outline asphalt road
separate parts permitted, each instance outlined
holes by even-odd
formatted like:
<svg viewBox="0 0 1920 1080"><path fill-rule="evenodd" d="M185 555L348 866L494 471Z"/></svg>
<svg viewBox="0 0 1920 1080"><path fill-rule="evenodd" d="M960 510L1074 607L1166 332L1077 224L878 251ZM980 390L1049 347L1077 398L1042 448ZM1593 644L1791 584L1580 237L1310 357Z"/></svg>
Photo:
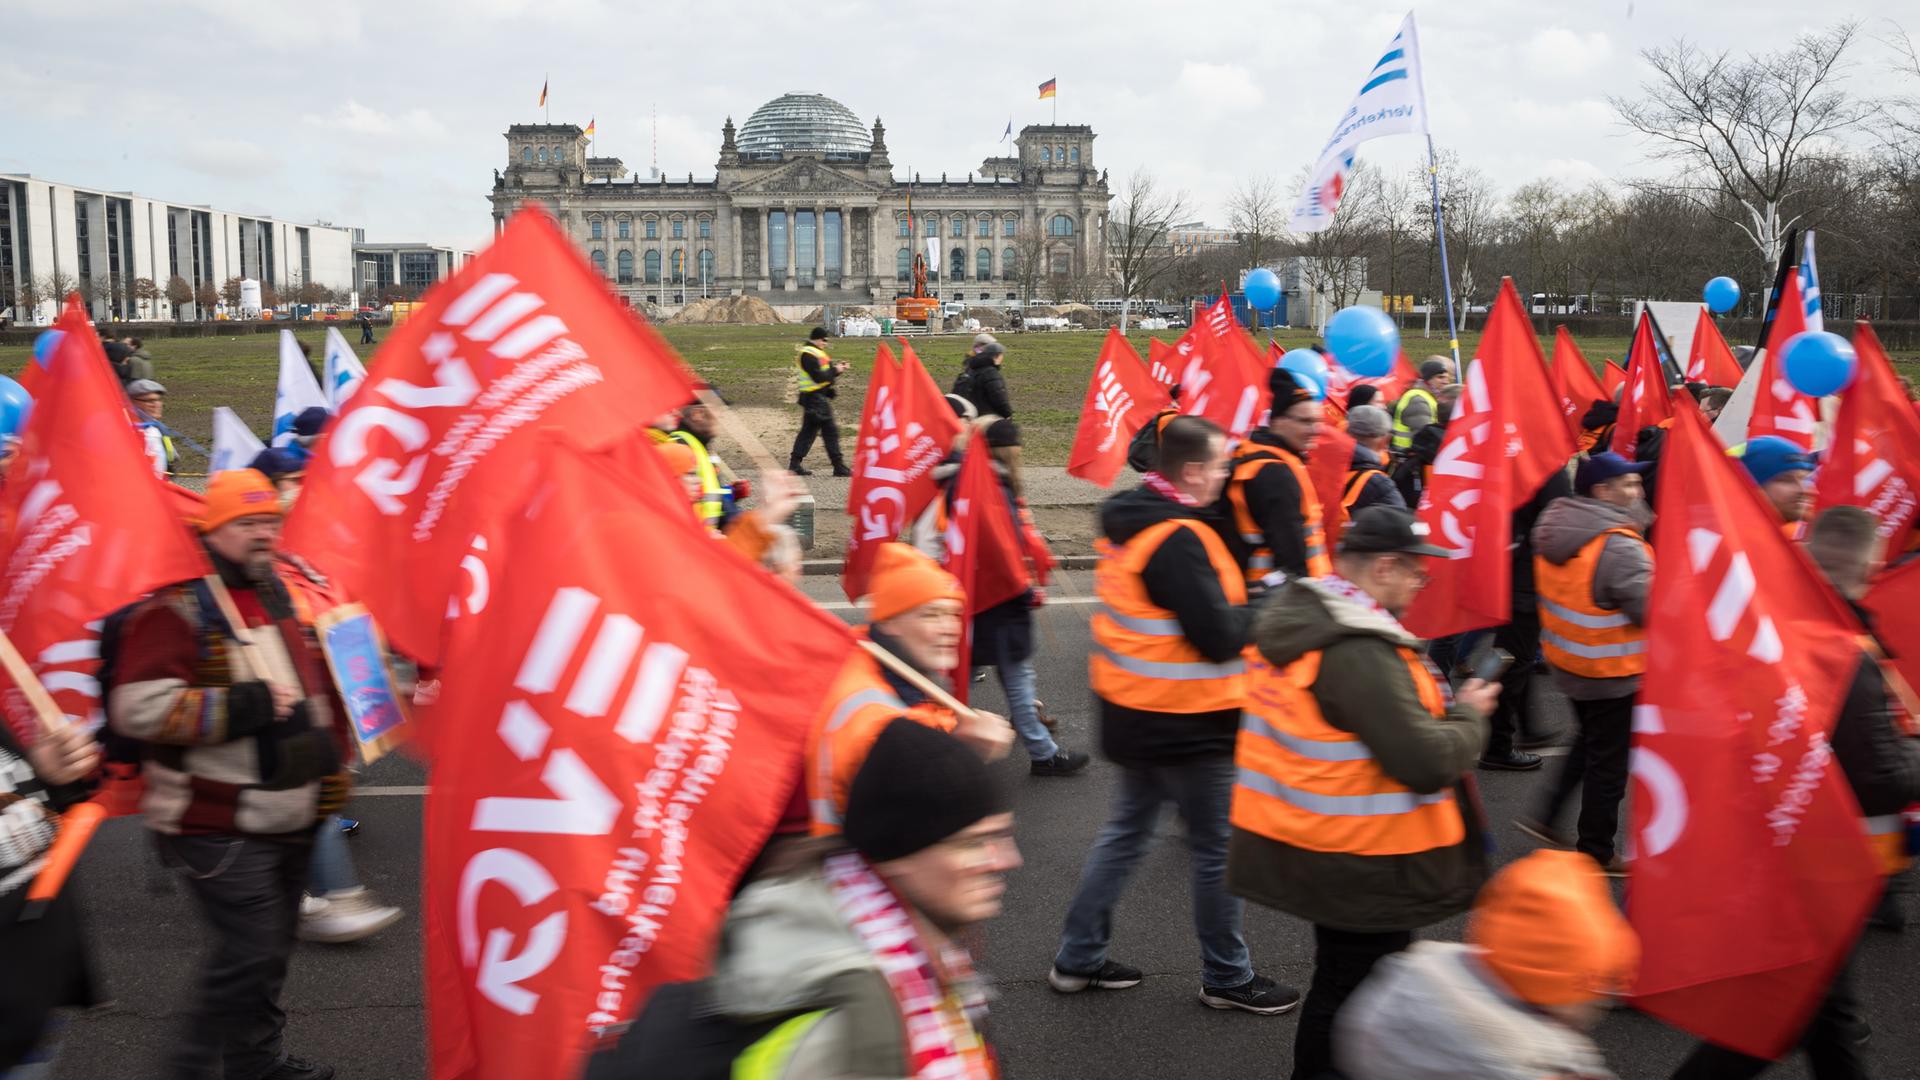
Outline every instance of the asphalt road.
<svg viewBox="0 0 1920 1080"><path fill-rule="evenodd" d="M1027 864L1011 880L1004 914L987 928L981 962L999 987L991 1021L1010 1078L1285 1076L1296 1021L1209 1010L1197 1002L1199 957L1191 929L1186 858L1177 820L1170 814L1116 915L1112 956L1149 973L1143 985L1129 991L1061 996L1044 984L1063 914L1114 787L1113 766L1099 761L1077 778L1033 779L1017 755L1002 767L1016 796L1019 840ZM422 770L406 760L388 759L371 767L349 812L364 822L351 844L364 883L410 909L406 920L377 938L349 946L301 946L284 997L293 1051L335 1065L341 1078L400 1080L426 1076L419 893ZM114 1005L78 1018L70 1029L56 1075L64 1080L154 1076L189 1003L203 932L188 898L155 863L137 820L110 821L95 841L80 874L97 954ZM1920 929L1902 936L1870 930L1858 975L1872 1025L1878 1077L1920 1077L1920 1000L1913 973L1920 958ZM1089 574L1074 573L1056 587L1040 622L1039 693L1060 721L1060 740L1076 749L1094 744L1086 667ZM1612 1013L1597 1033L1618 1075L1627 1079L1666 1077L1691 1045L1689 1038L1635 1012ZM1310 929L1298 919L1250 907L1245 930L1260 972L1302 986L1311 973ZM1534 774L1482 774L1483 792L1503 862L1531 848L1508 824L1546 777ZM1565 725L1566 705L1546 695L1535 704L1548 726ZM809 595L838 601L833 578L808 579ZM1424 936L1457 940L1462 928L1458 920L1428 930ZM1807 1077L1805 1065L1793 1061L1772 1069L1769 1077ZM991 679L977 700L988 708L1002 702ZM1907 897L1908 913L1920 918L1920 901Z"/></svg>

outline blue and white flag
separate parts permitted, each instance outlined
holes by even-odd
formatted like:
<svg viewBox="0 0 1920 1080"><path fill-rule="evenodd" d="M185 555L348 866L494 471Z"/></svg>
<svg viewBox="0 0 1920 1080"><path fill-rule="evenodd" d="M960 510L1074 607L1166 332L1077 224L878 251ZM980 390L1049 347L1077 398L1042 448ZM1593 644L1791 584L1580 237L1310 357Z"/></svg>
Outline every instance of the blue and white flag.
<svg viewBox="0 0 1920 1080"><path fill-rule="evenodd" d="M366 377L367 371L349 347L345 339L336 328L327 327L324 350L323 382L330 410L338 413Z"/></svg>
<svg viewBox="0 0 1920 1080"><path fill-rule="evenodd" d="M1317 232L1329 227L1345 192L1347 178L1354 165L1356 148L1367 140L1387 135L1428 132L1426 108L1414 17L1411 11L1386 50L1371 70L1357 95L1340 119L1313 168L1309 182L1292 212L1290 227L1298 232Z"/></svg>
<svg viewBox="0 0 1920 1080"><path fill-rule="evenodd" d="M265 448L264 444L231 409L223 406L212 409L213 448L210 455L208 469L209 475L225 471L247 468Z"/></svg>
<svg viewBox="0 0 1920 1080"><path fill-rule="evenodd" d="M1815 231L1810 229L1804 233L1803 256L1799 264L1800 286L1804 307L1804 318L1807 331L1824 331L1824 317L1815 259Z"/></svg>
<svg viewBox="0 0 1920 1080"><path fill-rule="evenodd" d="M312 407L327 408L327 400L314 376L312 369L291 331L280 331L278 384L276 393L271 444L276 447L288 446L294 438L292 429L295 419L305 410Z"/></svg>

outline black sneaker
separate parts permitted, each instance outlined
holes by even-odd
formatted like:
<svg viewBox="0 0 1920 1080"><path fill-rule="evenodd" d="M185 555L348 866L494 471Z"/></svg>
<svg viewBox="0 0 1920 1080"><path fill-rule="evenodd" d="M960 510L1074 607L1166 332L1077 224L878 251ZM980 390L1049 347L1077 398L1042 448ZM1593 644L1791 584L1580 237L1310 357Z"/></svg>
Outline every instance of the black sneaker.
<svg viewBox="0 0 1920 1080"><path fill-rule="evenodd" d="M1215 988L1203 986L1200 996L1201 1003L1215 1009L1239 1009L1260 1015L1278 1015L1291 1011L1299 1005L1301 998L1299 991L1257 974L1243 986L1232 988Z"/></svg>
<svg viewBox="0 0 1920 1080"><path fill-rule="evenodd" d="M852 470L847 466L843 464L835 464L832 469L832 476L841 478L854 476Z"/></svg>
<svg viewBox="0 0 1920 1080"><path fill-rule="evenodd" d="M791 463L787 471L796 476L809 476L813 475L812 471L797 463Z"/></svg>
<svg viewBox="0 0 1920 1080"><path fill-rule="evenodd" d="M1108 960L1096 971L1088 973L1075 973L1063 971L1056 966L1049 972L1048 983L1056 991L1062 993L1076 993L1089 989L1125 989L1137 986L1143 980L1143 975L1139 970Z"/></svg>
<svg viewBox="0 0 1920 1080"><path fill-rule="evenodd" d="M1517 750L1509 750L1506 754L1482 756L1477 765L1484 770L1509 771L1528 771L1540 768L1544 760L1541 755Z"/></svg>
<svg viewBox="0 0 1920 1080"><path fill-rule="evenodd" d="M262 1076L260 1080L332 1080L336 1071L330 1066L307 1061L288 1054L272 1070Z"/></svg>
<svg viewBox="0 0 1920 1080"><path fill-rule="evenodd" d="M1078 772L1087 766L1091 760L1088 753L1060 749L1052 757L1030 761L1030 774L1036 776L1067 776Z"/></svg>

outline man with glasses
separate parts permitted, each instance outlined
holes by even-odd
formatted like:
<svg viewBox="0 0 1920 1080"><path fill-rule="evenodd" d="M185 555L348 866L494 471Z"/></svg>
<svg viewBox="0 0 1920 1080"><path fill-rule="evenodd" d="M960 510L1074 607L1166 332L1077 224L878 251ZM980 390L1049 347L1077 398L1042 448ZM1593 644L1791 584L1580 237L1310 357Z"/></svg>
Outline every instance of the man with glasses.
<svg viewBox="0 0 1920 1080"><path fill-rule="evenodd" d="M1332 569L1322 530L1322 509L1306 466L1306 458L1317 440L1324 407L1295 382L1290 372L1275 367L1269 377L1273 403L1267 428L1251 434L1234 452L1230 478L1214 521L1240 564L1250 594L1273 587L1290 578L1327 575Z"/></svg>
<svg viewBox="0 0 1920 1080"><path fill-rule="evenodd" d="M1259 657L1248 662L1246 710L1236 743L1227 885L1237 895L1310 921L1314 927L1314 971L1295 1038L1293 1079L1306 1080L1333 1074L1332 1035L1336 1014L1381 959L1410 947L1414 931L1467 910L1488 874L1483 824L1463 780L1482 751L1499 685L1471 678L1453 696L1425 656L1425 645L1398 622L1428 580L1427 559L1448 554L1428 541L1425 527L1406 509L1378 506L1361 511L1345 531L1333 574L1291 580L1270 597L1256 617L1253 638Z"/></svg>

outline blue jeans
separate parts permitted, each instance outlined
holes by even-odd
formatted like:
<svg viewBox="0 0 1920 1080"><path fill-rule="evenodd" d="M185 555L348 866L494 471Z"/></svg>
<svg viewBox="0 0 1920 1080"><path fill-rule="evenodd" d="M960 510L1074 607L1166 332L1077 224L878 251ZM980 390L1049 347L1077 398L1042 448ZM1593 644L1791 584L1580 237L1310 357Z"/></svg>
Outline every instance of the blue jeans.
<svg viewBox="0 0 1920 1080"><path fill-rule="evenodd" d="M1121 768L1121 780L1108 821L1094 843L1068 914L1054 966L1065 972L1094 972L1106 961L1111 932L1111 913L1151 838L1162 803L1172 801L1186 823L1192 874L1193 921L1201 947L1203 984L1214 989L1244 986L1254 976L1249 953L1241 932L1243 903L1225 890L1224 879L1230 830L1229 813L1235 770L1231 757L1158 766Z"/></svg>
<svg viewBox="0 0 1920 1080"><path fill-rule="evenodd" d="M1046 727L1039 721L1036 706L1037 676L1030 658L1016 661L1008 659L1006 643L1002 641L996 651L994 665L1009 706L1010 721L1022 740L1031 759L1039 762L1054 757L1060 750Z"/></svg>
<svg viewBox="0 0 1920 1080"><path fill-rule="evenodd" d="M316 834L312 849L309 870L309 891L312 895L324 897L328 894L356 888L360 885L350 854L345 834L341 831L338 815L331 815L322 824Z"/></svg>

